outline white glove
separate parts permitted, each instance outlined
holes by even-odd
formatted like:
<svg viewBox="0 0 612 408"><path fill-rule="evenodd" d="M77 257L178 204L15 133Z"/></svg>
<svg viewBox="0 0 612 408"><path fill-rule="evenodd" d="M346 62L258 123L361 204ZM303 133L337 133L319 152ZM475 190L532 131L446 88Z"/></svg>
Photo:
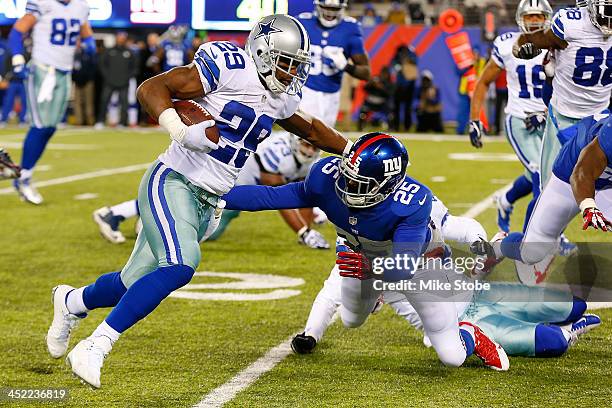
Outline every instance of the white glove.
<svg viewBox="0 0 612 408"><path fill-rule="evenodd" d="M329 249L330 247L329 243L325 239L318 231L310 229L307 227L303 227L298 233L298 241L302 244L314 249Z"/></svg>
<svg viewBox="0 0 612 408"><path fill-rule="evenodd" d="M545 74L548 78L552 78L555 76L556 66L556 60L554 51L548 51L544 58L543 63L544 70Z"/></svg>
<svg viewBox="0 0 612 408"><path fill-rule="evenodd" d="M324 49L323 56L332 60L334 66L340 71L344 71L348 63L348 61L344 54L342 49L334 48L330 50L328 49Z"/></svg>
<svg viewBox="0 0 612 408"><path fill-rule="evenodd" d="M210 120L189 126L185 125L180 118L174 108L168 108L160 114L158 120L159 124L167 130L172 138L182 146L190 150L200 152L207 153L218 148L218 145L214 143L207 138L205 133L206 129L215 125L215 120Z"/></svg>

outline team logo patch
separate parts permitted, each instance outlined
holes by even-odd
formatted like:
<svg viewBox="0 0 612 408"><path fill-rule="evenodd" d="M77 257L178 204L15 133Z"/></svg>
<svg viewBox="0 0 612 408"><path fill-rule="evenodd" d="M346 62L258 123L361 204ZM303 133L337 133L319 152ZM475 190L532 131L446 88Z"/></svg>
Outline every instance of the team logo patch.
<svg viewBox="0 0 612 408"><path fill-rule="evenodd" d="M262 37L264 37L265 41L269 46L270 39L270 35L274 33L278 33L283 31L273 26L275 19L271 19L268 23L259 23L259 31L255 37L255 39Z"/></svg>
<svg viewBox="0 0 612 408"><path fill-rule="evenodd" d="M357 224L357 218L355 217L349 217L349 224L354 226L355 225Z"/></svg>
<svg viewBox="0 0 612 408"><path fill-rule="evenodd" d="M393 175L399 174L401 170L401 158L400 156L389 159L387 159L383 160L384 170L384 175L385 177Z"/></svg>

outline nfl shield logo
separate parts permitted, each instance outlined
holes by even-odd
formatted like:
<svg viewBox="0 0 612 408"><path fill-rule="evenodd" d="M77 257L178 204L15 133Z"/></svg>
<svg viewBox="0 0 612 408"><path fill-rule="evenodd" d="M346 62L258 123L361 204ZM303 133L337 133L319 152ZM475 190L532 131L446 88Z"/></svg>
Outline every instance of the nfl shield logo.
<svg viewBox="0 0 612 408"><path fill-rule="evenodd" d="M357 224L357 218L355 217L349 217L349 224L354 226L355 225Z"/></svg>

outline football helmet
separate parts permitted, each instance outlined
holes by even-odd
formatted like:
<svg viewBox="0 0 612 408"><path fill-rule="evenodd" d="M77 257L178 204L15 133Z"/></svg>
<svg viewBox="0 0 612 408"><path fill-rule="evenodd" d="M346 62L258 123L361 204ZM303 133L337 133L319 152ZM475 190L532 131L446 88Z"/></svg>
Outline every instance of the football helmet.
<svg viewBox="0 0 612 408"><path fill-rule="evenodd" d="M251 31L246 42L245 50L254 60L259 75L263 80L270 91L279 94L285 92L292 95L299 93L308 76L310 65L310 40L308 34L302 24L296 19L290 16L282 14L276 14L262 18ZM290 84L285 84L276 77L279 71L293 78Z"/></svg>
<svg viewBox="0 0 612 408"><path fill-rule="evenodd" d="M612 0L587 0L587 7L592 24L596 27L606 36L612 35Z"/></svg>
<svg viewBox="0 0 612 408"><path fill-rule="evenodd" d="M579 8L583 7L587 7L588 1L589 0L577 0L576 3L576 7Z"/></svg>
<svg viewBox="0 0 612 408"><path fill-rule="evenodd" d="M317 16L318 20L323 27L331 28L339 24L344 17L345 10L348 5L348 0L314 0L315 10L315 15Z"/></svg>
<svg viewBox="0 0 612 408"><path fill-rule="evenodd" d="M548 1L546 0L521 0L517 8L516 19L517 24L523 33L533 33L545 30L550 27L553 10ZM523 18L527 15L544 15L545 19L543 23L538 22L536 23L526 23Z"/></svg>
<svg viewBox="0 0 612 408"><path fill-rule="evenodd" d="M309 142L294 135L291 135L290 142L292 153L298 163L302 165L308 164L313 162L319 158L320 154L320 150Z"/></svg>
<svg viewBox="0 0 612 408"><path fill-rule="evenodd" d="M360 137L351 148L347 156L343 158L339 165L339 175L335 185L336 193L343 203L352 208L365 208L373 206L381 202L391 195L401 184L404 180L406 169L409 165L409 157L405 146L397 139L390 135L382 133L370 133Z"/></svg>

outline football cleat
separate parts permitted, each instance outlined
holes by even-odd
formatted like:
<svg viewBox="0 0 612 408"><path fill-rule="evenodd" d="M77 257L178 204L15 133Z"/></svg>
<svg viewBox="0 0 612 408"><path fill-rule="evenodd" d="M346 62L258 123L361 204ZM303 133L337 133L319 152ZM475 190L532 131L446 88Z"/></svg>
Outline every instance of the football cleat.
<svg viewBox="0 0 612 408"><path fill-rule="evenodd" d="M123 221L123 217L115 216L108 206L93 211L93 218L99 228L100 233L105 239L114 244L124 243L126 240L125 238L119 229L119 224Z"/></svg>
<svg viewBox="0 0 612 408"><path fill-rule="evenodd" d="M78 326L79 322L87 315L78 316L69 312L66 305L66 295L76 288L66 285L60 285L53 288L52 293L52 300L54 312L53 319L47 333L46 340L49 353L54 358L59 358L65 354L68 348L71 331Z"/></svg>
<svg viewBox="0 0 612 408"><path fill-rule="evenodd" d="M35 205L39 205L43 202L43 198L37 190L33 185L30 179L17 179L13 181L13 186L17 191L20 196L21 200Z"/></svg>
<svg viewBox="0 0 612 408"><path fill-rule="evenodd" d="M531 265L515 260L515 269L519 280L523 285L532 286L538 285L544 282L551 266L555 258L555 254L551 254L546 256L543 260L535 264Z"/></svg>
<svg viewBox="0 0 612 408"><path fill-rule="evenodd" d="M501 231L508 233L510 230L510 217L513 210L513 206L508 206L510 207L505 206L502 202L502 195L498 195L495 199L497 210L497 224Z"/></svg>
<svg viewBox="0 0 612 408"><path fill-rule="evenodd" d="M293 351L297 354L307 354L311 353L316 346L317 342L314 337L306 335L304 331L303 333L298 334L292 339L291 343L291 347Z"/></svg>
<svg viewBox="0 0 612 408"><path fill-rule="evenodd" d="M585 314L578 320L571 325L568 329L570 336L569 344L574 345L577 341L580 336L597 327L601 325L601 320L599 316L592 314Z"/></svg>
<svg viewBox="0 0 612 408"><path fill-rule="evenodd" d="M493 244L501 242L508 234L503 231L498 231L489 242L483 240L474 242L470 247L473 253L484 257L482 260L482 268L477 264L470 273L471 277L475 279L482 279L490 273L496 265L503 261L504 257L497 257L493 248Z"/></svg>
<svg viewBox="0 0 612 408"><path fill-rule="evenodd" d="M558 255L566 257L572 256L578 253L578 246L574 243L570 241L567 238L564 234L561 234L560 239L558 251Z"/></svg>
<svg viewBox="0 0 612 408"><path fill-rule="evenodd" d="M474 330L474 344L475 342L474 354L481 359L486 366L498 371L507 371L509 368L509 359L504 349L498 344L490 338L477 326L468 322L460 322L458 326L471 326Z"/></svg>
<svg viewBox="0 0 612 408"><path fill-rule="evenodd" d="M104 360L109 353L112 347L111 340L104 336L98 336L96 337L90 337L79 342L66 357L66 362L71 368L73 373L83 381L96 388L100 388L101 384L100 378L101 376L101 370Z"/></svg>

